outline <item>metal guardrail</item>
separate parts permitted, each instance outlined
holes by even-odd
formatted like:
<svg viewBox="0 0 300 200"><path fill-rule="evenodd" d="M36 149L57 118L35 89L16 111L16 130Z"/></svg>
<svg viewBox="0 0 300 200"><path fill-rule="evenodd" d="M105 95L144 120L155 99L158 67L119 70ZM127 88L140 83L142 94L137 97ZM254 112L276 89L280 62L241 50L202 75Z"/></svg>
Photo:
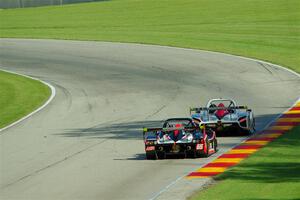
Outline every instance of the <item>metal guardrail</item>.
<svg viewBox="0 0 300 200"><path fill-rule="evenodd" d="M74 3L91 2L102 1L106 1L104 0L0 0L0 8L4 9L9 8L18 8L35 7L44 6L57 5L61 5Z"/></svg>

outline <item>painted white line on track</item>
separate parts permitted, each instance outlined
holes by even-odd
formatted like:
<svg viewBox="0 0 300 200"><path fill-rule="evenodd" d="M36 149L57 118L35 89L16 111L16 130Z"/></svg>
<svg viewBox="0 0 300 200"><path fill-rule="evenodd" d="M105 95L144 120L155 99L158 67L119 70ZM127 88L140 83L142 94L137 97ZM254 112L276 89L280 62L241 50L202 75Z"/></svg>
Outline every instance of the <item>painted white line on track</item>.
<svg viewBox="0 0 300 200"><path fill-rule="evenodd" d="M241 58L245 60L253 61L261 63L270 65L287 71L297 76L298 77L300 77L300 76L298 73L279 65L273 64L268 62L246 57L234 55L218 52L216 52L204 50L191 49L176 47L172 47L156 45L139 44L135 44L135 45L152 46L159 46L165 48L180 49L188 51L201 52L205 52L212 53L216 55L224 55L233 57L237 58ZM151 200L156 199L162 194L167 191L168 191L169 188L171 188L177 183L184 177L187 175L185 175L183 176L177 177L176 179L166 186L164 187L151 198ZM276 118L269 123L267 125L264 129L271 123L283 114L279 114ZM295 103L300 100L300 97ZM25 119L29 117L26 116ZM196 167L199 168L200 166ZM42 109L41 107L40 111ZM2 131L1 128L0 131ZM14 122L17 123L19 122Z"/></svg>
<svg viewBox="0 0 300 200"><path fill-rule="evenodd" d="M246 57L229 54L220 52L216 52L205 50L189 49L185 48L175 47L162 46L160 47L170 48L174 48L186 50L191 51L200 51L218 54L234 57L241 58L241 59L253 61L261 63L270 65L287 71L295 75L300 78L300 74L292 70L279 65L264 61L252 58L248 58ZM183 178L187 176L186 175L182 175L184 176L179 177L174 181L173 181L158 192L151 198L148 200L154 200L158 198L161 194L165 192L174 185L178 182ZM279 118L286 112L300 102L300 96L293 104L293 105L288 108L283 112L276 117L267 124L261 131L266 129L268 127ZM212 180L212 178L207 178L209 179L205 182L208 182ZM250 138L248 136L245 140L241 141L241 143ZM200 168L206 164L204 164L199 166L196 169ZM233 148L239 145L239 144L236 145L231 148ZM139 45L144 45L142 44L136 44Z"/></svg>
<svg viewBox="0 0 300 200"><path fill-rule="evenodd" d="M1 136L1 132L12 127L25 120L29 118L46 107L54 98L56 95L56 91L55 87L48 83L40 79L28 76L29 75L26 75L11 71L2 69L0 69L0 70L8 73L17 75L21 76L34 80L41 82L41 83L46 85L50 88L51 92L51 94L47 101L40 107L35 110L27 115L16 121L8 125L7 126L0 129L0 134Z"/></svg>
<svg viewBox="0 0 300 200"><path fill-rule="evenodd" d="M187 175L182 175L184 176L179 177L174 181L172 182L157 193L151 198L148 200L154 200L158 197L163 193L169 189L170 187L174 185L180 180Z"/></svg>

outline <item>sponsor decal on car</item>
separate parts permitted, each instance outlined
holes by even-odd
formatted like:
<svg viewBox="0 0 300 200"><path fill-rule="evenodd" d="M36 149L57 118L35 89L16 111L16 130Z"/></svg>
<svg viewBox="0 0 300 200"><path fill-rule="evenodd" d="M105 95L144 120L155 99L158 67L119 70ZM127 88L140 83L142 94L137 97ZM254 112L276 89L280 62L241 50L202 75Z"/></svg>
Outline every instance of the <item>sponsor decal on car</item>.
<svg viewBox="0 0 300 200"><path fill-rule="evenodd" d="M146 151L154 151L155 150L155 146L147 146L146 149Z"/></svg>
<svg viewBox="0 0 300 200"><path fill-rule="evenodd" d="M197 150L202 150L203 148L203 144L197 144L196 147Z"/></svg>

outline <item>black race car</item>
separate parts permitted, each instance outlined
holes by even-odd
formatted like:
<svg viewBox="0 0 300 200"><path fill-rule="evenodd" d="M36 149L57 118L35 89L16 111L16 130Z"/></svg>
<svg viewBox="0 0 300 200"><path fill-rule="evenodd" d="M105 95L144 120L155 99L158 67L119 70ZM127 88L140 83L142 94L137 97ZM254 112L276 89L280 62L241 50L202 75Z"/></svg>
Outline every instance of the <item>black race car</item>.
<svg viewBox="0 0 300 200"><path fill-rule="evenodd" d="M211 129L207 128L203 125L199 126L198 124L194 122L192 118L172 118L166 120L161 128L144 128L143 133L145 146L146 158L149 159L164 159L167 155L172 154L176 154L181 155L184 157L191 157L195 158L200 156L207 157L217 151L217 141L215 132Z"/></svg>

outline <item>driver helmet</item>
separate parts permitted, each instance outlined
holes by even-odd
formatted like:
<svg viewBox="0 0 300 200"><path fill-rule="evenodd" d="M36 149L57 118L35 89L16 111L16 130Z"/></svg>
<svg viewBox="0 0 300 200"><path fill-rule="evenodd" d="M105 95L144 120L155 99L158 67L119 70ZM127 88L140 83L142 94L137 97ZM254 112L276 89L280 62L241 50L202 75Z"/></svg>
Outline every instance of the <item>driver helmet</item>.
<svg viewBox="0 0 300 200"><path fill-rule="evenodd" d="M224 117L228 112L228 110L226 109L219 109L221 110L217 110L215 113L216 116L220 118ZM221 108L222 108L226 106L222 103L221 103L216 107Z"/></svg>
<svg viewBox="0 0 300 200"><path fill-rule="evenodd" d="M177 137L179 135L180 131L181 130L174 130L174 136ZM184 125L180 124L176 124L175 127L178 128L182 127Z"/></svg>
<svg viewBox="0 0 300 200"><path fill-rule="evenodd" d="M198 114L194 114L190 117L192 117L192 120L194 124L199 125L201 121L200 115Z"/></svg>

